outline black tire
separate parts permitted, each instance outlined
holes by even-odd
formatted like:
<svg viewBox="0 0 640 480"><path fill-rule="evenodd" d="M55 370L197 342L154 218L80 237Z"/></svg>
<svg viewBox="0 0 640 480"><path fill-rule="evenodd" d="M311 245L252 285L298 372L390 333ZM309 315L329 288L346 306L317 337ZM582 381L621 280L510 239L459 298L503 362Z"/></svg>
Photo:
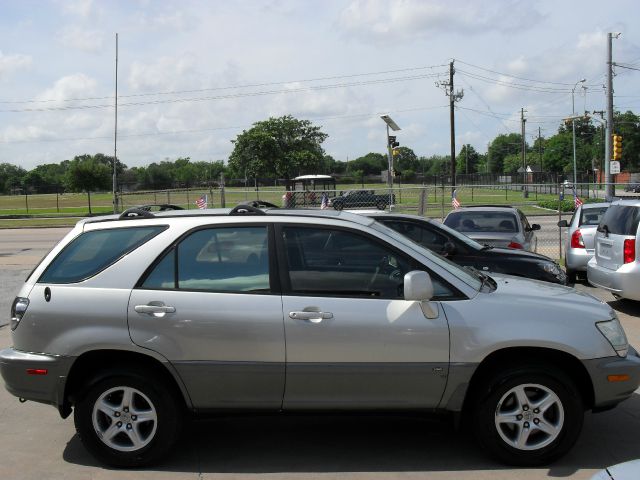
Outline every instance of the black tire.
<svg viewBox="0 0 640 480"><path fill-rule="evenodd" d="M577 273L575 270L567 269L566 270L567 283L575 284L577 279Z"/></svg>
<svg viewBox="0 0 640 480"><path fill-rule="evenodd" d="M376 205L377 209L381 210L385 210L387 206L387 203L381 200L379 201L378 201Z"/></svg>
<svg viewBox="0 0 640 480"><path fill-rule="evenodd" d="M472 411L474 433L481 446L493 457L506 464L527 467L546 465L560 458L575 444L583 425L584 411L582 399L573 381L554 367L527 366L506 370L496 375L485 384L489 387L483 392L478 392ZM542 413L535 408L537 399L552 392L557 399L547 411ZM505 418L518 412L529 416L524 418L520 415L520 426L516 428L516 421L502 423L499 430L497 417L503 407ZM524 386L525 394L531 405L518 410L516 403L516 394L511 392ZM523 437L517 433L522 432L531 432L525 438L523 449L507 442L503 437L516 441ZM557 433L549 434L540 429L540 425L552 425L557 422Z"/></svg>
<svg viewBox="0 0 640 480"><path fill-rule="evenodd" d="M339 211L343 209L344 206L342 202L338 202L336 203L334 202L333 206L335 210Z"/></svg>
<svg viewBox="0 0 640 480"><path fill-rule="evenodd" d="M100 461L105 464L117 467L139 467L156 463L167 454L178 437L182 426L183 407L171 390L163 386L162 380L149 375L139 374L115 374L103 379L92 385L76 403L74 413L74 421L77 432L86 448ZM132 409L127 408L115 414L130 425L138 419L132 413L146 409L150 406L156 415L156 420L143 421L136 427L136 432L140 432L138 438L145 438L146 442L141 448L135 448L134 444L128 445L132 437L125 430L132 430L126 425L120 428L118 433L111 438L118 443L120 448L114 448L101 439L102 435L98 433L98 427L94 426L94 407L97 401L112 389L112 396L106 398L117 403L120 388L135 391L131 405ZM107 428L114 421L101 412L96 412L96 425ZM123 407L126 402L120 400ZM122 449L132 449L127 452Z"/></svg>

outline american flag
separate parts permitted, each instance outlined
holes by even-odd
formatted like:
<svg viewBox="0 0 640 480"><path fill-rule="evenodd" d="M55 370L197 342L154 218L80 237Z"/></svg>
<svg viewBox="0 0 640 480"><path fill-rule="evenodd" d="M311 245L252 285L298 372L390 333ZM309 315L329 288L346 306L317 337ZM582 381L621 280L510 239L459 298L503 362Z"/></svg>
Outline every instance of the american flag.
<svg viewBox="0 0 640 480"><path fill-rule="evenodd" d="M456 209L460 208L461 204L457 198L457 190L454 190L452 194L452 198L451 203L453 208Z"/></svg>
<svg viewBox="0 0 640 480"><path fill-rule="evenodd" d="M575 191L574 192L574 207L576 210L579 206L583 205L583 201L578 197Z"/></svg>
<svg viewBox="0 0 640 480"><path fill-rule="evenodd" d="M321 203L320 208L323 209L327 209L328 207L328 197L326 193L323 193L321 199Z"/></svg>
<svg viewBox="0 0 640 480"><path fill-rule="evenodd" d="M208 201L207 196L208 195L204 194L195 201L195 205L196 205L198 209L206 209L208 205Z"/></svg>

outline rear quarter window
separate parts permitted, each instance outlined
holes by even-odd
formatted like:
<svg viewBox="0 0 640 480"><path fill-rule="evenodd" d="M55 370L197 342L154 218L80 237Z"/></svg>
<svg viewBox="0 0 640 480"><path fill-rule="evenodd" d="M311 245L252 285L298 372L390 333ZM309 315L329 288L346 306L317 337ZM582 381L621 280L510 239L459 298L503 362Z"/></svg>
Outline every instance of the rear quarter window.
<svg viewBox="0 0 640 480"><path fill-rule="evenodd" d="M612 205L607 210L600 223L600 227L606 226L610 234L625 235L630 235L635 236L637 232L639 221L640 223L640 207L621 205Z"/></svg>
<svg viewBox="0 0 640 480"><path fill-rule="evenodd" d="M45 283L62 284L79 282L94 276L115 263L122 257L136 249L167 228L166 226L150 226L148 227L134 227L98 230L83 233L70 242L55 258L40 277L37 283Z"/></svg>

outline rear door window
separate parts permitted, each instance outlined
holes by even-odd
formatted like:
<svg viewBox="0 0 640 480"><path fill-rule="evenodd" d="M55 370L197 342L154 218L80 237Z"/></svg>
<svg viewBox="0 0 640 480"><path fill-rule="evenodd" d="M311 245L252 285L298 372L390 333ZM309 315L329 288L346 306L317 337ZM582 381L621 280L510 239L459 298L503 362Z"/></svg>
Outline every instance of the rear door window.
<svg viewBox="0 0 640 480"><path fill-rule="evenodd" d="M600 223L600 228L602 228L606 225L608 232L611 234L631 236L635 236L637 232L639 222L640 222L640 207L621 205L612 205L607 210Z"/></svg>
<svg viewBox="0 0 640 480"><path fill-rule="evenodd" d="M605 207L585 209L582 209L579 225L598 225L606 212L608 207L606 205Z"/></svg>
<svg viewBox="0 0 640 480"><path fill-rule="evenodd" d="M38 283L64 284L80 282L94 276L115 263L121 258L144 244L167 228L166 226L149 226L147 227L133 227L96 230L83 233L70 242L57 256L46 269L39 279Z"/></svg>

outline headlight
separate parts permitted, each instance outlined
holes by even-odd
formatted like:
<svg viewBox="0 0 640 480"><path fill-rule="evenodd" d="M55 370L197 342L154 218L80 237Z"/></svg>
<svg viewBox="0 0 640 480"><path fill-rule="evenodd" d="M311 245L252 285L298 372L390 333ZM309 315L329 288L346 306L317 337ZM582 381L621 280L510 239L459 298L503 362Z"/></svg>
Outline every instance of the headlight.
<svg viewBox="0 0 640 480"><path fill-rule="evenodd" d="M558 265L554 263L549 262L547 263L540 264L544 271L556 276L560 274L561 273L561 269Z"/></svg>
<svg viewBox="0 0 640 480"><path fill-rule="evenodd" d="M29 304L29 299L22 297L16 297L12 305L11 310L10 326L11 330L15 330L27 309Z"/></svg>
<svg viewBox="0 0 640 480"><path fill-rule="evenodd" d="M620 357L624 357L627 355L628 347L628 343L626 335L618 319L615 318L608 321L598 322L597 321L596 326L598 329L609 342Z"/></svg>

